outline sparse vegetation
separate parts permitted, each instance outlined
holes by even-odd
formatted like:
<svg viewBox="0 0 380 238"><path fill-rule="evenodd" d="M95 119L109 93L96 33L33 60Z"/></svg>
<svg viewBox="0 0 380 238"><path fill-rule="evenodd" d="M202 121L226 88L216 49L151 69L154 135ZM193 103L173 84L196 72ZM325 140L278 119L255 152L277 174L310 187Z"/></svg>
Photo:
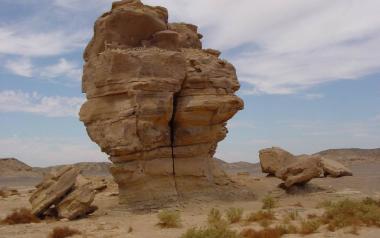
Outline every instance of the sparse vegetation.
<svg viewBox="0 0 380 238"><path fill-rule="evenodd" d="M48 238L63 238L81 234L82 233L78 230L70 228L66 226L64 227L55 227L51 233L49 234Z"/></svg>
<svg viewBox="0 0 380 238"><path fill-rule="evenodd" d="M272 197L269 195L268 195L262 199L262 204L263 202L262 209L272 209L276 207L277 203L276 199Z"/></svg>
<svg viewBox="0 0 380 238"><path fill-rule="evenodd" d="M332 231L340 228L352 226L354 227L363 226L376 226L380 227L380 205L377 201L370 198L367 198L361 201L358 201L347 199L341 201L322 204L326 210L321 219L322 223L328 224L328 229Z"/></svg>
<svg viewBox="0 0 380 238"><path fill-rule="evenodd" d="M228 225L226 219L225 221L222 217L222 214L219 209L213 208L209 211L207 222L208 220L208 225L211 227L218 227L216 228L226 227Z"/></svg>
<svg viewBox="0 0 380 238"><path fill-rule="evenodd" d="M258 222L261 226L265 228L269 226L272 222L272 220L276 220L275 215L271 210L265 210L267 211L259 210L261 211L251 213L247 218L247 221L250 222Z"/></svg>
<svg viewBox="0 0 380 238"><path fill-rule="evenodd" d="M316 218L318 219L314 219L306 220L301 222L301 226L299 232L301 234L305 234L303 235L310 234L311 234L317 231L318 228L320 227L321 223L320 219Z"/></svg>
<svg viewBox="0 0 380 238"><path fill-rule="evenodd" d="M256 230L251 228L243 230L241 233L241 235L245 238L280 238L283 234L282 235L282 230L276 227L277 228L267 228L257 231Z"/></svg>
<svg viewBox="0 0 380 238"><path fill-rule="evenodd" d="M297 234L298 232L298 228L295 226L291 224L286 224L288 225L281 224L283 225L278 225L277 224L276 229L280 230L281 234Z"/></svg>
<svg viewBox="0 0 380 238"><path fill-rule="evenodd" d="M180 213L177 211L167 210L163 210L158 213L158 217L159 221L158 225L162 227L163 228L176 228L181 226L181 224Z"/></svg>
<svg viewBox="0 0 380 238"><path fill-rule="evenodd" d="M209 227L205 228L191 228L186 231L181 237L182 238L242 238L242 236L235 231L231 230L226 227Z"/></svg>
<svg viewBox="0 0 380 238"><path fill-rule="evenodd" d="M7 196L6 192L2 189L0 189L0 197L4 198L8 197Z"/></svg>
<svg viewBox="0 0 380 238"><path fill-rule="evenodd" d="M236 223L240 221L242 217L243 213L243 209L241 208L236 208L232 207L228 209L227 208L226 214L227 218L230 223Z"/></svg>
<svg viewBox="0 0 380 238"><path fill-rule="evenodd" d="M35 216L33 215L29 209L24 208L20 208L15 210L10 214L4 218L1 222L2 224L6 224L10 225L19 224L34 223L38 223L39 221L39 219Z"/></svg>

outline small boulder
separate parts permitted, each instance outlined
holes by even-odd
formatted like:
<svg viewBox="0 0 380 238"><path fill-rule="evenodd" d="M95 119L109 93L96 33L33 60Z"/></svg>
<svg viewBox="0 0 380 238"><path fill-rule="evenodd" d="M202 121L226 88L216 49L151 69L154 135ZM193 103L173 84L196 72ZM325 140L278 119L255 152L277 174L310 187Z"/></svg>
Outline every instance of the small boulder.
<svg viewBox="0 0 380 238"><path fill-rule="evenodd" d="M66 218L72 220L85 215L88 214L92 203L95 197L95 191L93 188L91 181L85 178L80 174L76 179L75 185L73 191L69 194L57 205L58 217L62 218Z"/></svg>
<svg viewBox="0 0 380 238"><path fill-rule="evenodd" d="M329 175L332 177L353 176L351 175L353 175L352 171L340 163L336 161L324 158L321 159L323 160L321 160L325 176Z"/></svg>
<svg viewBox="0 0 380 238"><path fill-rule="evenodd" d="M273 148L268 148L260 150L259 153L260 162L262 170L263 173L267 173L270 175L275 175L277 171L296 161L295 156L290 153L278 147L271 147Z"/></svg>
<svg viewBox="0 0 380 238"><path fill-rule="evenodd" d="M276 172L276 176L284 181L284 187L289 188L294 185L302 185L310 181L311 179L320 177L323 173L323 169L321 159L321 157L315 156L303 156L298 158L292 163L284 167Z"/></svg>
<svg viewBox="0 0 380 238"><path fill-rule="evenodd" d="M58 203L67 193L69 193L74 186L76 179L80 172L80 170L72 166L66 166L46 176L41 183L36 186L36 189L32 195L29 200L32 206L32 213L37 216L41 216L48 209L54 204Z"/></svg>

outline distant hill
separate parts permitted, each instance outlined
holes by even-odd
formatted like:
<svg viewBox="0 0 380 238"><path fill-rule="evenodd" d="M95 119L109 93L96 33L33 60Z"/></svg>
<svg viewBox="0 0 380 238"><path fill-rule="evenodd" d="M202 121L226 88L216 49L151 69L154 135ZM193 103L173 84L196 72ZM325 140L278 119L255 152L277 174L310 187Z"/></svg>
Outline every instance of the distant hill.
<svg viewBox="0 0 380 238"><path fill-rule="evenodd" d="M38 176L41 174L37 171L36 171L30 166L14 158L3 158L1 159L0 160L0 176L9 177L23 176L28 177L33 177Z"/></svg>
<svg viewBox="0 0 380 238"><path fill-rule="evenodd" d="M223 169L223 170L229 174L234 174L247 172L251 174L254 174L261 173L261 168L260 163L252 163L240 161L240 162L229 163L224 161L220 159L215 158L217 162Z"/></svg>
<svg viewBox="0 0 380 238"><path fill-rule="evenodd" d="M316 155L320 155L328 159L331 159L336 160L344 164L349 165L361 163L380 162L380 148L374 149L366 149L351 148L347 149L332 149L326 150L316 153Z"/></svg>
<svg viewBox="0 0 380 238"><path fill-rule="evenodd" d="M363 149L351 148L349 149L330 149L316 153L316 155L320 155L326 158L336 160L348 166L376 162L380 162L380 148L374 149ZM53 166L44 168L32 167L14 158L4 158L0 160L0 177L40 177L52 170L64 166L64 165ZM229 174L235 174L245 172L252 174L261 174L261 170L260 163L239 162L231 163L215 158L218 164ZM109 168L112 163L104 162L84 162L72 164L80 169L84 175L97 176L106 176L110 175Z"/></svg>

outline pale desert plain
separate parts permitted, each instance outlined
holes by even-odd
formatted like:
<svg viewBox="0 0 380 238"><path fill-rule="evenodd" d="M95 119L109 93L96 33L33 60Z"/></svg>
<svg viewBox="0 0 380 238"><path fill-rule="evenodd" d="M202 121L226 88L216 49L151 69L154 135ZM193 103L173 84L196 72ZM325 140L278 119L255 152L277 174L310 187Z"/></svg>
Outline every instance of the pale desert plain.
<svg viewBox="0 0 380 238"><path fill-rule="evenodd" d="M260 148L259 152L232 164L216 158L219 143L228 136L227 123L237 114L246 111L236 67L221 56L221 50L204 47L200 28L192 23L171 22L170 10L160 6L150 6L139 0L123 0L112 3L111 10L104 13L95 21L93 36L83 51L82 98L71 103L90 140L100 149L92 155L105 154L111 162L90 162L41 168L22 163L22 158L0 158L0 237L9 238L119 237L124 238L243 238L317 237L348 238L353 237L380 238L380 149L368 146L363 149L349 148L331 149L311 154L296 155L279 147ZM53 103L42 97L40 106L31 109L27 108L23 112L40 113L42 105L54 108L62 97L55 97ZM362 138L377 129L379 116L367 120L373 126L358 135ZM305 137L304 145L313 143L312 136ZM25 99L40 100L35 93ZM322 142L328 145L330 137L326 136ZM13 112L6 104L4 111ZM62 114L48 115L54 119ZM21 103L22 108L32 103ZM6 96L17 94L7 91ZM312 95L312 99L324 97ZM347 44L355 43L355 38ZM350 130L351 126L342 125ZM324 134L317 131L314 135Z"/></svg>

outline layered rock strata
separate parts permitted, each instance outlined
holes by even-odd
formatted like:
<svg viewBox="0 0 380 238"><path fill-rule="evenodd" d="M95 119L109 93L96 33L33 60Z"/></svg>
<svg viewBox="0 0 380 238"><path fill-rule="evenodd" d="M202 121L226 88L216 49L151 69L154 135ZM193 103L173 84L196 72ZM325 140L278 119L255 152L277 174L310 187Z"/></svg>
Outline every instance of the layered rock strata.
<svg viewBox="0 0 380 238"><path fill-rule="evenodd" d="M86 126L89 137L100 146L102 151L108 154L113 164L111 171L119 187L120 202L135 206L163 206L182 197L191 196L195 193L212 193L216 184L223 184L229 181L226 175L212 159L218 142L224 139L227 133L226 122L239 110L243 109L243 101L233 93L240 88L233 65L219 58L220 52L212 49L202 49L201 38L196 26L183 23L168 23L168 14L166 8L143 5L139 0L126 0L113 3L111 11L102 15L95 23L94 34L84 53L85 64L82 85L87 98L80 111L80 119Z"/></svg>

